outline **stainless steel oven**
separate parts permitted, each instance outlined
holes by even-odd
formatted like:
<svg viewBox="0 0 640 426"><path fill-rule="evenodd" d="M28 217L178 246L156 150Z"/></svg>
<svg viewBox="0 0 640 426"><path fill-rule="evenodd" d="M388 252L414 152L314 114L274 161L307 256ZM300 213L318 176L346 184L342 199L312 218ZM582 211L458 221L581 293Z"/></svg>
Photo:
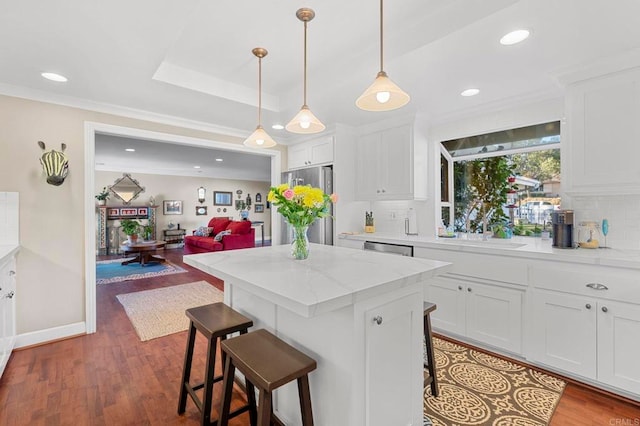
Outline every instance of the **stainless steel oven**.
<svg viewBox="0 0 640 426"><path fill-rule="evenodd" d="M369 241L365 241L364 246L364 250L376 251L385 253L406 256L413 257L413 246L387 243L375 242Z"/></svg>

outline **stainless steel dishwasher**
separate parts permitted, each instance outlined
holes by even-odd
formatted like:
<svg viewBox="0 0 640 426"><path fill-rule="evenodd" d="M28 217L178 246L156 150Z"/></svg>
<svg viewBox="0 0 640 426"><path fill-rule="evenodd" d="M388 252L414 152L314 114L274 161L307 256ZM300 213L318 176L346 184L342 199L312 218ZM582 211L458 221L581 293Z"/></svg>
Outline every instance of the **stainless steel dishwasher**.
<svg viewBox="0 0 640 426"><path fill-rule="evenodd" d="M390 254L406 256L413 257L413 246L387 243L375 242L369 241L365 241L364 246L364 250L376 251Z"/></svg>

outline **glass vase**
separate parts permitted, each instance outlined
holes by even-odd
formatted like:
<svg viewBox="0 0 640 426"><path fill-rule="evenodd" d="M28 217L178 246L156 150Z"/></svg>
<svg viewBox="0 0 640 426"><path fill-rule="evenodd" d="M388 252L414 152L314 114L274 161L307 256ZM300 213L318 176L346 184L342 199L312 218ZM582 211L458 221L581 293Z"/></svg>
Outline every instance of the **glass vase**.
<svg viewBox="0 0 640 426"><path fill-rule="evenodd" d="M292 225L293 232L293 236L291 246L291 253L294 259L299 260L303 260L308 258L309 250L309 242L307 234L308 226L300 226Z"/></svg>

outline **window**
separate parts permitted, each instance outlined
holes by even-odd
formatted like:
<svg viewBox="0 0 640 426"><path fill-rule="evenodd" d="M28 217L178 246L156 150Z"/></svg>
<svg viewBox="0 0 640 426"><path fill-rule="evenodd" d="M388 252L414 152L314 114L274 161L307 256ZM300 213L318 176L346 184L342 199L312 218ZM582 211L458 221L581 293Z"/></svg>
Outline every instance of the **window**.
<svg viewBox="0 0 640 426"><path fill-rule="evenodd" d="M440 216L446 226L453 225L455 230L461 232L482 232L507 226L511 233L518 235L533 235L550 224L552 210L560 208L560 122L542 124L441 142L441 193ZM508 196L515 198L515 203L506 204Z"/></svg>

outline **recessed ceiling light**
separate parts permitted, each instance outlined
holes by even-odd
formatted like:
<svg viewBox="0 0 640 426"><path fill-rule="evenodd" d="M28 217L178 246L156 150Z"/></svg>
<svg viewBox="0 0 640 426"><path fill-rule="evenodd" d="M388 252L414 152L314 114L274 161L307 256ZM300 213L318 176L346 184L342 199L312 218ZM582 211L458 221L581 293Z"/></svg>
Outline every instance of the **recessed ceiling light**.
<svg viewBox="0 0 640 426"><path fill-rule="evenodd" d="M474 88L470 88L461 92L461 96L468 97L477 95L480 92L479 89Z"/></svg>
<svg viewBox="0 0 640 426"><path fill-rule="evenodd" d="M523 29L519 30L515 30L505 35L499 40L502 45L511 45L519 43L529 37L530 33L528 30Z"/></svg>
<svg viewBox="0 0 640 426"><path fill-rule="evenodd" d="M202 167L197 165L193 167L196 169L200 169Z"/></svg>
<svg viewBox="0 0 640 426"><path fill-rule="evenodd" d="M279 130L285 129L283 128L285 127L281 124L274 124L273 126L272 124L272 129Z"/></svg>
<svg viewBox="0 0 640 426"><path fill-rule="evenodd" d="M47 72L43 72L42 74L41 72L41 76L49 80L57 82L67 82L68 80L66 77L56 73Z"/></svg>
<svg viewBox="0 0 640 426"><path fill-rule="evenodd" d="M126 148L125 151L130 152L135 152L135 149L131 148Z"/></svg>
<svg viewBox="0 0 640 426"><path fill-rule="evenodd" d="M223 160L222 158L216 158L215 161L220 162L224 161Z"/></svg>

